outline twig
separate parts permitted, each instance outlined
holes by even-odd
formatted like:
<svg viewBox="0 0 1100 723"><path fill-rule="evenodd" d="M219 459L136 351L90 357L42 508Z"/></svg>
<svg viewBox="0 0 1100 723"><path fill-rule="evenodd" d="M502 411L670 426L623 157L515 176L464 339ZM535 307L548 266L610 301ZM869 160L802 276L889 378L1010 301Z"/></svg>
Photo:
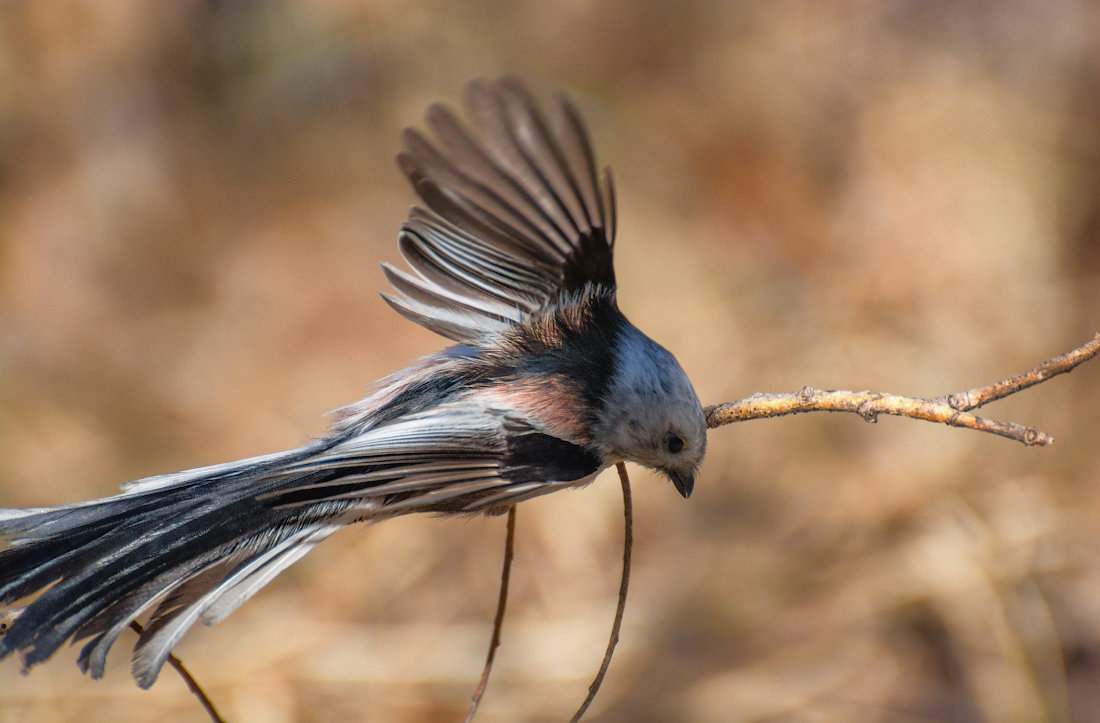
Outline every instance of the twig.
<svg viewBox="0 0 1100 723"><path fill-rule="evenodd" d="M505 553L502 567L500 589L496 613L494 618L493 631L487 656L480 681L471 699L471 705L465 720L469 723L473 720L486 689L497 649L501 641L501 633L507 600L511 566L514 554L514 542L516 511L516 506L512 505L508 510L507 516Z"/></svg>
<svg viewBox="0 0 1100 723"><path fill-rule="evenodd" d="M211 701L195 678L191 675L182 662L176 655L170 654L167 661L178 673L189 689L197 698L210 719L214 723L225 723ZM0 638L4 635L9 627L22 612L26 608L15 608L0 612ZM131 621L129 626L140 636L144 631L143 625L135 621Z"/></svg>
<svg viewBox="0 0 1100 723"><path fill-rule="evenodd" d="M190 690L197 698L210 719L214 723L225 723L225 719L222 718L211 701L195 678L189 672L179 658L173 654L169 654L167 661L177 672ZM135 621L131 621L130 627L140 636L144 631L143 625Z"/></svg>
<svg viewBox="0 0 1100 723"><path fill-rule="evenodd" d="M1097 355L1100 350L1100 332L1087 343L1067 353L1049 360L1021 374L964 392L928 399L865 391L859 392L815 389L807 386L798 392L786 394L756 394L746 399L707 407L705 411L708 427L712 428L736 422L814 411L849 412L859 414L864 420L874 423L880 413L925 420L997 434L1031 446L1048 446L1054 439L1037 428L978 417L968 411L1026 389L1072 369Z"/></svg>
<svg viewBox="0 0 1100 723"><path fill-rule="evenodd" d="M598 693L608 669L618 641L624 614L628 590L633 538L633 525L632 502L629 479L623 462L615 464L620 478L623 495L625 532L624 537L623 566L617 608L608 644L599 671L590 685L588 695L572 718L571 723L579 722Z"/></svg>
<svg viewBox="0 0 1100 723"><path fill-rule="evenodd" d="M973 409L1023 390L1047 380L1057 375L1065 373L1100 353L1100 333L1097 333L1089 342L1071 351L1047 361L1021 374L991 384L954 395L948 396L948 403L953 407L960 410Z"/></svg>

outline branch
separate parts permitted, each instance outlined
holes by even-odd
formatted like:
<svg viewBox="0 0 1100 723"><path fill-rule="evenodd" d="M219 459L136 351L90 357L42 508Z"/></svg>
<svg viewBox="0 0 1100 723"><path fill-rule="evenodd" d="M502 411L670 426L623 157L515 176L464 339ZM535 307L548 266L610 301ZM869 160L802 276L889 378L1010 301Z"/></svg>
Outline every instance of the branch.
<svg viewBox="0 0 1100 723"><path fill-rule="evenodd" d="M192 694L197 698L212 723L225 723L212 702L198 682L190 673L179 658L173 654L169 654L167 661L177 672L183 680ZM130 627L139 635L145 631L141 623L131 620Z"/></svg>
<svg viewBox="0 0 1100 723"><path fill-rule="evenodd" d="M1001 435L1030 446L1049 446L1054 438L1033 427L983 418L969 412L974 409L1041 383L1057 375L1068 372L1100 353L1100 332L1087 343L1069 352L1046 361L1023 373L975 389L930 399L915 398L883 393L822 390L806 387L795 393L781 394L755 394L743 400L710 406L704 410L709 429L736 422L816 411L848 412L858 414L866 421L874 423L880 414L914 418Z"/></svg>
<svg viewBox="0 0 1100 723"><path fill-rule="evenodd" d="M179 674L191 692L199 701L212 723L225 723L202 687L190 673L179 658L173 654L169 654L167 661ZM4 636L9 628L24 611L26 607L18 607L0 611L0 637ZM140 635L144 629L137 621L130 621L130 628Z"/></svg>
<svg viewBox="0 0 1100 723"><path fill-rule="evenodd" d="M466 723L470 723L474 718L486 689L495 657L495 653L501 642L501 633L509 589L510 570L514 555L514 546L516 511L516 507L513 503L508 509L505 547L497 609L494 617L493 630L486 660L480 681L471 699L471 705L465 718Z"/></svg>
<svg viewBox="0 0 1100 723"><path fill-rule="evenodd" d="M616 466L620 478L624 507L624 537L623 566L617 607L609 640L601 665L589 688L589 692L579 708L571 719L570 723L578 723L594 700L603 682L619 639L628 591L631 565L633 534L632 498L629 479L624 463L619 461Z"/></svg>

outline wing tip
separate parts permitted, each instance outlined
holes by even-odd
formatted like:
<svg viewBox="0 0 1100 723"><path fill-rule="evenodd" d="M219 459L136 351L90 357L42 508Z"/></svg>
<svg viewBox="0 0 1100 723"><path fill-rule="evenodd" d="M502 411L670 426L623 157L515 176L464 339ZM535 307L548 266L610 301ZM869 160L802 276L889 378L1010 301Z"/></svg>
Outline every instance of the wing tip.
<svg viewBox="0 0 1100 723"><path fill-rule="evenodd" d="M464 114L436 101L426 108L427 131L407 128L402 135L404 149L397 157L397 165L408 178L424 206L413 206L398 238L403 257L418 220L454 246L439 246L438 239L424 238L428 247L441 251L456 269L473 272L474 267L460 262L458 254L484 254L480 240L509 256L547 284L534 290L542 309L556 303L562 291L576 291L590 284L613 286L612 255L615 233L614 193L609 172L599 176L591 143L580 112L566 93L557 92L545 114L534 93L516 74L505 73L491 80L479 75L466 82L463 91ZM449 338L464 341L478 319L462 324L461 338L454 317L457 311L404 298L400 284L394 284L400 295L382 297L403 316ZM391 265L382 265L388 281L407 278ZM522 318L532 313L530 304L514 306ZM509 289L504 289L492 296L507 297ZM485 284L478 284L476 291L486 292ZM429 291L440 285L428 280Z"/></svg>

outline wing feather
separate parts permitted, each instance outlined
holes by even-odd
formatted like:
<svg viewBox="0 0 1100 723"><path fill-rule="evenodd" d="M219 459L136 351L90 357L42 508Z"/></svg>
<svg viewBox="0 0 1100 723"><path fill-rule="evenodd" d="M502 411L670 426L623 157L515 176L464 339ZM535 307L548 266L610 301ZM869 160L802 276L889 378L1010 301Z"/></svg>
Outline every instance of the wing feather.
<svg viewBox="0 0 1100 723"><path fill-rule="evenodd" d="M608 229L608 242L613 245L614 237L612 226L608 223L596 169L595 155L578 111L566 96L559 94L553 107L559 131L560 146L568 167L572 170L577 189L590 224L594 227Z"/></svg>
<svg viewBox="0 0 1100 723"><path fill-rule="evenodd" d="M443 404L368 430L332 446L309 459L287 466L280 472L285 478L257 498L267 506L278 508L303 507L333 501L357 503L367 517L409 511L442 511L441 504L471 512L485 508L480 499L492 495L506 500L510 488L535 484L551 489L557 484L574 484L599 470L600 462L580 446L555 438L550 438L510 412L490 407L476 398ZM537 444L543 439L556 445L551 451ZM558 461L552 469L544 465L547 457Z"/></svg>
<svg viewBox="0 0 1100 723"><path fill-rule="evenodd" d="M525 265L516 261L515 257L475 238L467 236L462 230L452 226L442 226L433 219L417 218L418 224L415 229L406 229L399 238L401 251L407 262L429 281L461 290L472 289L484 295L538 308L539 297L551 293L554 289L532 268L538 260L531 257ZM453 239L455 235L463 237L461 244Z"/></svg>
<svg viewBox="0 0 1100 723"><path fill-rule="evenodd" d="M491 157L468 135L452 112L441 104L434 104L429 108L427 119L430 127L458 166L485 187L510 200L513 208L522 211L536 224L544 229L544 239L554 244L557 250L564 255L569 251L571 238L577 230L568 216L561 213L560 205L546 204L546 192L539 183L524 182L524 176L508 165L508 157Z"/></svg>
<svg viewBox="0 0 1100 723"><path fill-rule="evenodd" d="M592 222L569 163L539 112L534 99L522 84L512 78L505 78L498 84L502 113L510 122L511 138L530 175L532 186L545 194L544 203L560 212L569 223L572 239L592 231Z"/></svg>
<svg viewBox="0 0 1100 723"><path fill-rule="evenodd" d="M550 168L543 168L531 158L530 151L521 144L519 137L521 133L531 134L520 126L530 119L509 113L504 100L504 83L491 84L479 79L467 84L466 105L487 140L487 151L515 184L531 197L540 215L553 221L560 234L552 240L558 243L557 249L564 257L571 249L571 241L579 231L553 186L547 179Z"/></svg>
<svg viewBox="0 0 1100 723"><path fill-rule="evenodd" d="M514 77L492 82L477 79L467 86L466 105L474 133L470 132L452 110L437 104L428 109L427 122L439 146L412 128L404 134L406 150L398 156L398 164L410 180L426 208L414 208L401 233L402 254L417 276L386 273L398 293L385 298L399 313L436 332L460 342L474 342L486 332L497 332L523 322L557 304L564 294L597 284L613 293L615 284L612 259L615 211L610 173L598 177L594 152L578 111L565 97L556 97L549 123L528 90Z"/></svg>
<svg viewBox="0 0 1100 723"><path fill-rule="evenodd" d="M491 185L467 174L467 169L460 169L434 147L416 129L406 129L403 137L410 158L414 159L425 178L433 180L442 191L464 207L480 209L484 214L506 228L515 229L518 243L538 249L553 249L561 258L568 252L568 237L536 199L525 198L520 194L509 193L513 188L504 184ZM441 209L441 216L447 209Z"/></svg>

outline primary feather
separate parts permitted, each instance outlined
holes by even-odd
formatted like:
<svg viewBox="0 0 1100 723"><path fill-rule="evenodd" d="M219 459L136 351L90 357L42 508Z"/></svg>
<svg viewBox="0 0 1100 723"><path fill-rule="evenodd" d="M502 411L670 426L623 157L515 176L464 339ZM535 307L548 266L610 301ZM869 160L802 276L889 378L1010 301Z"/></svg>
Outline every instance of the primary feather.
<svg viewBox="0 0 1100 723"><path fill-rule="evenodd" d="M429 210L414 209L400 236L401 251L416 277L384 265L387 277L402 296L386 296L387 301L406 317L455 341L467 342L525 321L559 303L561 295L597 284L612 292L615 282L612 262L613 228L608 219L614 216L610 174L605 171L605 190L600 190L592 148L578 114L568 100L559 96L554 104L556 124L552 132L531 96L518 81L506 78L496 84L474 80L467 88L467 106L481 132L480 140L471 135L448 108L434 104L427 117L443 148L439 150L416 130L405 131L406 151L399 156L399 163Z"/></svg>

